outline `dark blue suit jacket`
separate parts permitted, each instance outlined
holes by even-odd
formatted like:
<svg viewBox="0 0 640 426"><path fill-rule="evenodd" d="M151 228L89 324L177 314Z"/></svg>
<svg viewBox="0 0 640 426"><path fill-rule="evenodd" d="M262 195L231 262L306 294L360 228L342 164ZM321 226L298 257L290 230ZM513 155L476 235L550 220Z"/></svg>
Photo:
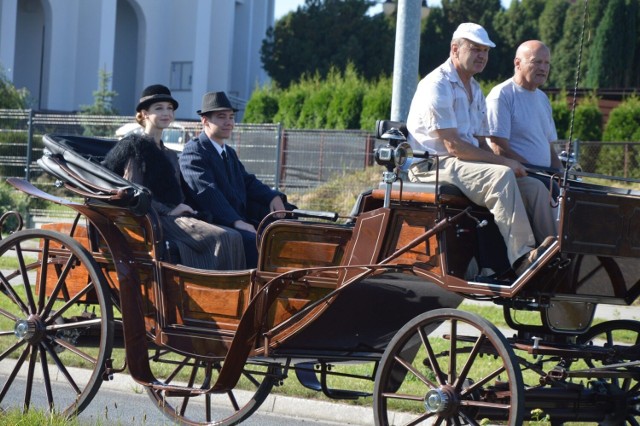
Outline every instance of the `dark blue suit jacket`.
<svg viewBox="0 0 640 426"><path fill-rule="evenodd" d="M275 197L284 195L264 184L254 175L247 172L239 159L234 149L226 145L231 176L227 176L222 158L203 131L198 137L186 143L180 157L180 168L187 187L186 191L188 197L196 209L208 212L212 215L210 222L232 227L235 221L240 220L256 224L267 214L270 201Z"/></svg>

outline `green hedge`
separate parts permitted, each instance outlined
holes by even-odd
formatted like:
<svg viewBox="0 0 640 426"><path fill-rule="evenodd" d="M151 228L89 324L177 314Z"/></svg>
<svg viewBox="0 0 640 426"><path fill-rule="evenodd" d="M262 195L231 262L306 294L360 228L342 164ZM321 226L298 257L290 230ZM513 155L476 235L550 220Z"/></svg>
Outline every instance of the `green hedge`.
<svg viewBox="0 0 640 426"><path fill-rule="evenodd" d="M625 153L625 146L617 145L607 146L607 142L622 142L627 141L636 142L640 141L640 98L634 96L624 101L611 111L607 124L603 133L603 144L598 158L597 173L635 178L640 178L640 170L639 166L640 155L636 146L628 147Z"/></svg>

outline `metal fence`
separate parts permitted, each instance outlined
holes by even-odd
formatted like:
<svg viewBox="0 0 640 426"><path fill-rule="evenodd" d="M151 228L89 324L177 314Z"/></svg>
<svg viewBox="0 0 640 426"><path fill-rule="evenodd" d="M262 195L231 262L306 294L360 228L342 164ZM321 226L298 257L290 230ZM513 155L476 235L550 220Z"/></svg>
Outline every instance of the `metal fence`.
<svg viewBox="0 0 640 426"><path fill-rule="evenodd" d="M279 189L289 194L304 194L314 189L338 175L363 169L374 164L373 155L377 142L371 133L360 131L336 130L302 130L286 129L276 124L237 124L229 144L235 148L247 169L268 185ZM54 181L44 176L36 161L42 154L42 135L49 133L76 135L86 135L116 139L116 131L122 126L135 120L130 116L104 116L44 113L31 110L0 110L0 178L3 182L7 177L23 177L41 186L52 185ZM572 147L583 172L633 178L640 178L640 143L627 143L575 142ZM180 142L198 134L201 128L200 121L177 121L174 127L179 130L179 136L173 139ZM566 149L566 142L558 141L557 152ZM308 209L321 208L316 205L303 205Z"/></svg>
<svg viewBox="0 0 640 426"><path fill-rule="evenodd" d="M375 148L375 139L372 134L361 131L303 130L283 129L279 124L237 124L229 144L235 148L247 170L255 175L266 184L290 194L305 193L321 185L337 175L363 169L373 163L373 152ZM3 182L7 177L22 177L41 186L53 185L54 181L45 177L37 162L42 155L42 136L48 133L89 136L116 139L116 131L122 126L134 121L131 116L102 116L71 114L56 114L35 112L31 110L0 110L0 178ZM201 132L200 121L177 121L173 126L181 135L172 146L180 148L179 144ZM316 206L305 206L305 208L319 208Z"/></svg>

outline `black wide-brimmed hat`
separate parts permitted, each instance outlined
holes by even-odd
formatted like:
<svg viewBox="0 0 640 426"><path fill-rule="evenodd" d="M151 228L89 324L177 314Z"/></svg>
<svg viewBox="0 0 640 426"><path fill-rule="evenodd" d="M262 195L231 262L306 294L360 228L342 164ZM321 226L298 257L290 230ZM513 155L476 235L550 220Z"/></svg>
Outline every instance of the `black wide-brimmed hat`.
<svg viewBox="0 0 640 426"><path fill-rule="evenodd" d="M156 85L151 85L145 88L142 93L138 104L135 111L139 112L143 109L147 109L151 104L164 101L173 103L174 111L178 109L179 104L172 96L170 90L166 86L158 84L154 84Z"/></svg>
<svg viewBox="0 0 640 426"><path fill-rule="evenodd" d="M202 100L201 109L197 111L197 115L202 115L210 112L224 110L231 110L237 113L238 109L233 107L225 92L208 92L203 96Z"/></svg>

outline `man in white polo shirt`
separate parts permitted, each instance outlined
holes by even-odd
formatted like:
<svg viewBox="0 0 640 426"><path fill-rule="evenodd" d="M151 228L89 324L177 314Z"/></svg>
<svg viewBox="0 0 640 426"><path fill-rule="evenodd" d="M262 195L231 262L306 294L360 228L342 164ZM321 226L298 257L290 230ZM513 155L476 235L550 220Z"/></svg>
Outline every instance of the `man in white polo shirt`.
<svg viewBox="0 0 640 426"><path fill-rule="evenodd" d="M549 192L542 182L527 176L524 167L518 161L494 154L489 147L485 138L489 136L485 100L479 85L473 76L483 70L487 64L489 49L495 46L484 28L474 23L462 23L454 32L451 43L449 59L420 81L412 102L407 121L410 143L414 149L423 150L439 156L439 180L456 186L473 202L490 210L507 247L507 255L514 271L519 275L529 268L538 257L552 244L557 235L554 212L549 203ZM436 179L431 161L422 161L412 166L408 172L411 181L432 182ZM534 233L545 237L537 249Z"/></svg>
<svg viewBox="0 0 640 426"><path fill-rule="evenodd" d="M552 109L548 96L538 88L545 83L548 77L551 62L550 49L539 40L529 40L519 45L514 60L514 76L493 88L486 99L491 146L495 153L528 164L561 170L562 166L552 143L558 138L552 115Z"/></svg>

